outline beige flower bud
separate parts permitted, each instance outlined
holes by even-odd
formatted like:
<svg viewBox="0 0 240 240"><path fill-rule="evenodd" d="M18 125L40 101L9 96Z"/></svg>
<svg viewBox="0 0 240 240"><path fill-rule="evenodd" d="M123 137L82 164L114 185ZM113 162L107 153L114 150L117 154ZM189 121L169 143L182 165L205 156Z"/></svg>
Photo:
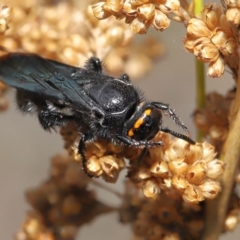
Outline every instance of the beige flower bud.
<svg viewBox="0 0 240 240"><path fill-rule="evenodd" d="M205 37L211 37L212 33L208 28L205 23L201 20L200 19L192 18L189 22L187 28L187 32L192 35L196 38Z"/></svg>
<svg viewBox="0 0 240 240"><path fill-rule="evenodd" d="M146 182L143 187L143 193L146 197L153 198L157 197L157 196L160 192L160 188L158 186L155 181L151 180L150 180L146 181Z"/></svg>
<svg viewBox="0 0 240 240"><path fill-rule="evenodd" d="M224 1L228 7L239 7L240 5L240 1L238 0L224 0Z"/></svg>
<svg viewBox="0 0 240 240"><path fill-rule="evenodd" d="M219 24L220 17L222 13L221 8L220 6L215 3L209 3L205 5L202 14L202 18L204 22L205 22L207 26L210 30L214 30Z"/></svg>
<svg viewBox="0 0 240 240"><path fill-rule="evenodd" d="M211 77L219 77L223 75L224 69L224 61L222 57L219 57L216 62L209 63L211 64L208 67L208 75Z"/></svg>
<svg viewBox="0 0 240 240"><path fill-rule="evenodd" d="M212 36L211 41L220 49L224 47L224 45L228 38L228 34L226 30L221 28L217 28L215 31L214 35Z"/></svg>
<svg viewBox="0 0 240 240"><path fill-rule="evenodd" d="M139 168L141 169L137 172L136 177L139 179L144 180L150 178L151 176L148 169L146 168Z"/></svg>
<svg viewBox="0 0 240 240"><path fill-rule="evenodd" d="M151 0L130 0L131 4L134 5L142 5L149 2Z"/></svg>
<svg viewBox="0 0 240 240"><path fill-rule="evenodd" d="M161 1L161 4L159 5L159 9L165 13L170 13L174 11L177 11L179 9L180 3L178 0L166 0L165 4L164 1Z"/></svg>
<svg viewBox="0 0 240 240"><path fill-rule="evenodd" d="M199 187L189 184L184 192L183 197L183 199L187 202L196 203L204 200L204 196L203 196L202 192Z"/></svg>
<svg viewBox="0 0 240 240"><path fill-rule="evenodd" d="M106 32L105 37L108 44L114 47L114 46L118 46L119 45L123 42L124 36L124 31L122 27L118 26L115 26L111 28Z"/></svg>
<svg viewBox="0 0 240 240"><path fill-rule="evenodd" d="M7 23L6 19L2 18L0 18L0 34L4 33L7 29Z"/></svg>
<svg viewBox="0 0 240 240"><path fill-rule="evenodd" d="M155 10L155 13L154 18L152 22L153 25L155 29L162 31L168 27L169 27L170 23L170 21L168 17L162 12L158 10Z"/></svg>
<svg viewBox="0 0 240 240"><path fill-rule="evenodd" d="M239 25L240 23L240 9L236 7L228 9L226 13L226 17L228 21L235 25Z"/></svg>
<svg viewBox="0 0 240 240"><path fill-rule="evenodd" d="M203 162L198 162L196 163L190 167L189 168L187 173L186 176L187 181L192 184L198 185L202 184L205 180L207 171L207 167L205 163Z"/></svg>
<svg viewBox="0 0 240 240"><path fill-rule="evenodd" d="M237 51L238 45L236 39L232 38L228 38L228 40L226 41L223 49L221 49L221 53L225 56L233 56L237 55Z"/></svg>
<svg viewBox="0 0 240 240"><path fill-rule="evenodd" d="M124 161L122 161L124 160L119 158L112 156L114 155L108 155L101 157L99 160L101 166L104 172L109 176L113 178L115 177L116 173L120 170L120 166L122 166Z"/></svg>
<svg viewBox="0 0 240 240"><path fill-rule="evenodd" d="M201 189L201 190L204 197L208 199L212 199L215 198L220 191L221 190L220 183L216 181L213 181L208 179L208 180L198 187Z"/></svg>
<svg viewBox="0 0 240 240"><path fill-rule="evenodd" d="M226 231L232 231L236 228L238 223L239 223L239 219L238 216L234 215L231 215L227 216L225 220L224 227Z"/></svg>
<svg viewBox="0 0 240 240"><path fill-rule="evenodd" d="M3 19L9 20L10 16L11 10L8 6L2 6L0 10L0 18L5 18Z"/></svg>
<svg viewBox="0 0 240 240"><path fill-rule="evenodd" d="M207 164L207 177L212 178L210 179L215 179L219 177L223 173L225 165L226 164L222 163L224 162L217 159L216 159L212 161Z"/></svg>
<svg viewBox="0 0 240 240"><path fill-rule="evenodd" d="M169 162L168 165L169 165L169 169L173 175L181 176L182 175L186 173L188 169L188 164L186 163L184 158L180 158Z"/></svg>
<svg viewBox="0 0 240 240"><path fill-rule="evenodd" d="M155 12L155 8L154 4L148 3L149 4L145 4L139 7L138 8L138 14L139 16L147 21L148 21L154 16Z"/></svg>
<svg viewBox="0 0 240 240"><path fill-rule="evenodd" d="M198 58L200 60L204 62L210 62L215 61L217 60L219 56L219 52L217 47L210 43L211 44L206 44L196 45L194 48L194 53Z"/></svg>
<svg viewBox="0 0 240 240"><path fill-rule="evenodd" d="M228 130L224 127L219 127L215 125L212 125L209 130L209 135L210 135L212 139L216 140L220 140L223 141L226 137L228 133Z"/></svg>
<svg viewBox="0 0 240 240"><path fill-rule="evenodd" d="M184 40L184 47L185 47L187 51L192 52L193 52L193 49L195 45L195 41L196 41L193 37L192 39L188 33L186 37Z"/></svg>
<svg viewBox="0 0 240 240"><path fill-rule="evenodd" d="M137 12L138 7L137 5L133 5L131 4L131 0L126 0L123 5L123 10L126 14L130 16L134 16Z"/></svg>
<svg viewBox="0 0 240 240"><path fill-rule="evenodd" d="M181 177L179 177L176 175L174 175L172 179L172 183L173 187L174 187L181 192L185 192L183 191L187 188L188 184L186 179Z"/></svg>
<svg viewBox="0 0 240 240"><path fill-rule="evenodd" d="M94 156L90 157L87 161L87 168L89 172L95 176L100 176L103 172L100 162L98 157Z"/></svg>
<svg viewBox="0 0 240 240"><path fill-rule="evenodd" d="M216 155L214 146L209 143L205 142L202 143L203 149L203 154L202 159L205 160L203 161L207 163L213 160Z"/></svg>
<svg viewBox="0 0 240 240"><path fill-rule="evenodd" d="M149 26L150 25L145 23L144 19L143 19L139 17L135 18L134 19L130 25L131 30L135 33L143 34L146 33L147 30Z"/></svg>
<svg viewBox="0 0 240 240"><path fill-rule="evenodd" d="M108 12L104 9L105 2L99 2L95 4L92 7L92 11L94 16L98 19L103 19L107 18L112 14Z"/></svg>
<svg viewBox="0 0 240 240"><path fill-rule="evenodd" d="M168 175L169 170L168 168L168 164L164 161L160 161L162 162L156 162L153 164L152 165L150 169L150 171L153 175L158 176Z"/></svg>
<svg viewBox="0 0 240 240"><path fill-rule="evenodd" d="M108 11L121 12L121 11L123 7L123 0L106 0L106 3L104 5L104 9Z"/></svg>

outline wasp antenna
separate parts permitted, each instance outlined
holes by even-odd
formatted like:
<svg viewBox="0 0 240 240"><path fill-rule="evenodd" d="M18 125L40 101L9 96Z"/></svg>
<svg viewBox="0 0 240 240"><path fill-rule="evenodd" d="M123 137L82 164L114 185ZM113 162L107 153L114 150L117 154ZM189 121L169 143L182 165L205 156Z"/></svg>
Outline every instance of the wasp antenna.
<svg viewBox="0 0 240 240"><path fill-rule="evenodd" d="M176 137L184 140L191 144L195 144L195 141L193 140L188 136L174 131L168 128L163 126L159 126L159 130L163 132L168 133Z"/></svg>

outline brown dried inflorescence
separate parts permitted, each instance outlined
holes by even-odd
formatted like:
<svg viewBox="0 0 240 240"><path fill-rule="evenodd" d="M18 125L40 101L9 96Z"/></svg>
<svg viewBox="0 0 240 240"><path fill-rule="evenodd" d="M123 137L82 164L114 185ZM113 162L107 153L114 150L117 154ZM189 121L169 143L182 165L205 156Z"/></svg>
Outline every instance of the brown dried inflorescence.
<svg viewBox="0 0 240 240"><path fill-rule="evenodd" d="M94 16L99 19L103 19L107 18L112 15L119 19L124 18L126 23L130 25L131 30L135 33L143 34L146 33L149 27L152 26L157 30L163 31L164 29L168 28L170 24L170 20L168 16L171 13L178 11L180 4L178 0L104 0L106 1L101 1L92 6L93 10Z"/></svg>
<svg viewBox="0 0 240 240"><path fill-rule="evenodd" d="M65 239L74 239L80 226L89 222L100 214L106 213L112 211L113 209L97 200L94 191L88 190L87 187L90 180L81 170L79 165L70 158L61 156L55 156L52 160L51 177L38 187L27 192L26 196L28 201L33 208L27 215L26 219L16 237L19 240L23 240L42 239L46 240Z"/></svg>
<svg viewBox="0 0 240 240"><path fill-rule="evenodd" d="M110 182L115 182L121 170L125 168L125 158L129 161L128 171L127 175L138 187L142 188L143 192L146 197L154 198L158 196L161 191L167 192L173 189L181 195L185 201L194 203L213 198L217 195L221 188L217 178L223 173L224 163L216 159L214 149L210 144L204 143L199 143L192 145L180 139L175 138L171 139L169 135L165 133L159 132L153 141L163 141L164 145L160 147L150 148L148 153L144 158L139 161L139 156L142 150L142 148L120 146L112 143L106 140L99 140L87 144L86 149L86 156L87 162L86 167L88 173L96 177L102 176L106 180ZM78 148L79 136L75 141L72 153L70 141L73 143L74 130L72 134L67 138L65 133L65 142L67 142L69 152L73 154L74 158L78 161L82 161L81 157L78 152ZM64 128L64 132L68 132L68 128ZM67 139L71 139L69 142Z"/></svg>
<svg viewBox="0 0 240 240"><path fill-rule="evenodd" d="M212 77L219 77L223 75L224 69L224 59L234 57L237 55L237 40L235 36L231 25L228 21L221 7L214 3L209 3L205 5L205 6L200 17L198 18L191 18L188 23L187 30L187 34L184 41L185 47L188 51L192 52L200 61L209 63L208 70L208 75Z"/></svg>
<svg viewBox="0 0 240 240"><path fill-rule="evenodd" d="M126 184L126 194L121 208L119 212L121 221L125 223L130 223L132 227L134 235L135 235L133 239L152 239L165 240L170 239L174 240L187 239L198 239L204 226L203 215L203 208L199 205L195 205L184 202L180 195L175 192L172 192L167 195L164 193L159 194L155 199L145 198L141 193L131 182L127 181Z"/></svg>
<svg viewBox="0 0 240 240"><path fill-rule="evenodd" d="M0 40L0 46L11 51L22 51L40 54L41 56L64 62L76 66L84 66L87 59L92 56L98 57L106 64L106 68L110 74L118 75L123 72L127 72L133 78L140 77L150 69L152 64L152 60L157 58L163 53L163 48L159 42L155 42L148 47L149 51L148 55L142 46L147 43L133 44L133 34L123 21L118 21L112 17L104 21L98 21L94 16L90 7L87 8L77 4L77 1L60 1L57 3L44 5L35 0L19 5L16 0L11 2L12 7L11 22L4 20L10 26ZM4 8L2 15L5 16L7 11ZM141 69L138 73L135 69ZM5 31L8 28L4 27Z"/></svg>
<svg viewBox="0 0 240 240"><path fill-rule="evenodd" d="M220 94L215 92L209 93L206 98L206 105L204 108L195 110L194 115L194 121L198 129L202 131L206 140L210 143L216 147L216 151L220 153L223 144L228 134L229 126L229 119L228 119L230 108L232 101L235 97L236 93L236 89L232 89L234 90L229 91L226 96Z"/></svg>

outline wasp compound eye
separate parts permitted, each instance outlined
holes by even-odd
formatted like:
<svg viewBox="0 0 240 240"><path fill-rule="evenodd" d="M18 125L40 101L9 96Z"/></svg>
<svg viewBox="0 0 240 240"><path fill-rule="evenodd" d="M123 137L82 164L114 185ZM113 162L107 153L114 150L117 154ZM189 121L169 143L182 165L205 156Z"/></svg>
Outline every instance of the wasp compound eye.
<svg viewBox="0 0 240 240"><path fill-rule="evenodd" d="M135 87L131 82L129 76L125 74L118 78L112 77L103 72L103 66L101 62L98 58L93 57L88 60L84 68L79 68L48 59L46 59L34 54L12 53L0 57L0 78L6 84L17 89L17 102L21 110L28 113L33 113L37 114L41 126L46 130L54 129L57 126L63 126L70 123L76 126L81 136L78 149L79 153L82 157L83 168L87 174L85 151L85 143L88 141L93 141L99 138L103 138L130 146L138 146L149 147L162 145L162 142L153 142L151 140L159 130L185 140L191 144L195 143L189 136L178 133L162 126L162 116L161 111L167 112L172 120L188 134L188 129L171 108L166 104L159 102L149 102L144 99L142 94Z"/></svg>

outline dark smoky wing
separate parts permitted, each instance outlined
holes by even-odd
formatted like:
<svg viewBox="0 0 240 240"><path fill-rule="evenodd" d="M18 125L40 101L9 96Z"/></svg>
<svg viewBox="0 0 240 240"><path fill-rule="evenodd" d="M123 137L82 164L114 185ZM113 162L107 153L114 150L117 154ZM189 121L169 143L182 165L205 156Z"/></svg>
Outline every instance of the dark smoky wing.
<svg viewBox="0 0 240 240"><path fill-rule="evenodd" d="M98 105L83 91L82 84L95 80L91 79L91 75L87 74L85 69L74 67L52 60L41 58L39 55L31 54L11 53L0 58L0 79L9 86L22 90L38 94L41 97L45 99L60 100L64 101L66 105L68 105L79 111L91 110L92 106Z"/></svg>

